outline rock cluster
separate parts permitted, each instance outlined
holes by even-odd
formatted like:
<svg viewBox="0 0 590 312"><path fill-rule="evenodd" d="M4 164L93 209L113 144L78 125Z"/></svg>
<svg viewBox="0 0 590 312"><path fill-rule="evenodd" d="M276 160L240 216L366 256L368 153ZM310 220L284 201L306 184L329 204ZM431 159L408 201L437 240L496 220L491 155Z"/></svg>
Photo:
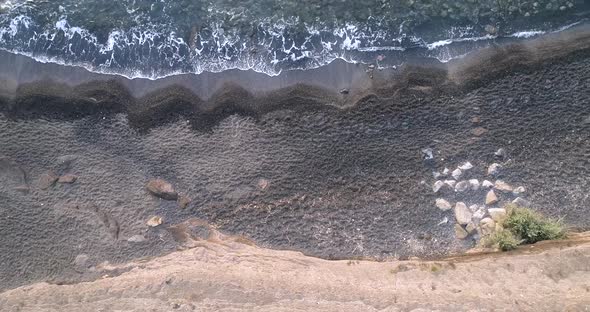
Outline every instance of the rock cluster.
<svg viewBox="0 0 590 312"><path fill-rule="evenodd" d="M446 168L440 172L433 172L435 180L433 184L433 191L441 197L435 198L435 206L442 211L448 211L452 209L455 222L454 229L457 239L464 239L471 236L476 240L492 233L496 230L507 215L507 211L500 207L512 198L517 197L511 202L519 206L530 207L530 202L521 197L527 191L524 186L514 187L507 182L498 178L504 169L505 164L493 163L478 170L471 162L467 161L460 164L453 170ZM497 160L505 160L507 153L503 148L493 154ZM473 176L484 176L483 182Z"/></svg>

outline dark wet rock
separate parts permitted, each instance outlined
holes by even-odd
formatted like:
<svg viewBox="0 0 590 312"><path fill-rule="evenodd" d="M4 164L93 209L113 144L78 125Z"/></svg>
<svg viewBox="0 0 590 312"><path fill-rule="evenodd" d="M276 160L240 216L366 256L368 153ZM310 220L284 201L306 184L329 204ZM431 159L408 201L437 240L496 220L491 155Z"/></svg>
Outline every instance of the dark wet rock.
<svg viewBox="0 0 590 312"><path fill-rule="evenodd" d="M54 185L57 181L60 178L53 171L49 171L45 173L44 173L40 176L38 180L39 186L42 189L48 189Z"/></svg>
<svg viewBox="0 0 590 312"><path fill-rule="evenodd" d="M161 179L154 179L149 181L146 185L147 190L153 195L166 200L177 200L178 196L177 192L176 192L171 184Z"/></svg>
<svg viewBox="0 0 590 312"><path fill-rule="evenodd" d="M9 159L4 157L0 157L0 187L19 189L21 190L28 189L26 175L25 171L21 168L19 164Z"/></svg>
<svg viewBox="0 0 590 312"><path fill-rule="evenodd" d="M180 196L178 200L179 206L182 209L186 209L189 205L191 203L191 199L189 197L182 195L184 196Z"/></svg>
<svg viewBox="0 0 590 312"><path fill-rule="evenodd" d="M77 176L72 174L67 174L62 176L56 181L59 183L69 184L73 183L77 180Z"/></svg>
<svg viewBox="0 0 590 312"><path fill-rule="evenodd" d="M520 207L525 207L530 208L532 204L531 203L531 202L521 197L518 197L512 201L512 203Z"/></svg>
<svg viewBox="0 0 590 312"><path fill-rule="evenodd" d="M466 205L462 202L458 202L455 206L454 211L455 218L458 224L465 225L469 223L471 221L472 217L472 213Z"/></svg>

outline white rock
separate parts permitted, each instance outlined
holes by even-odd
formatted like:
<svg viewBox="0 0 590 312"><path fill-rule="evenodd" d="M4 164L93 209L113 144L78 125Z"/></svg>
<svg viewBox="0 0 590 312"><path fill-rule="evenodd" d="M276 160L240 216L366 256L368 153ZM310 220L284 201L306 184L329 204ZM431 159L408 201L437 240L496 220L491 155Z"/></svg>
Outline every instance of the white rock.
<svg viewBox="0 0 590 312"><path fill-rule="evenodd" d="M454 170L451 175L452 175L452 177L456 180L457 180L461 177L463 173L462 170L457 168L457 169Z"/></svg>
<svg viewBox="0 0 590 312"><path fill-rule="evenodd" d="M505 218L507 214L506 210L502 208L491 208L487 210L489 214L493 220L499 223L503 221Z"/></svg>
<svg viewBox="0 0 590 312"><path fill-rule="evenodd" d="M445 167L442 173L443 175L447 176L450 172L450 170L449 169Z"/></svg>
<svg viewBox="0 0 590 312"><path fill-rule="evenodd" d="M439 180L437 180L434 184L432 190L433 188L433 192L435 193L439 192L439 191L445 184L445 183Z"/></svg>
<svg viewBox="0 0 590 312"><path fill-rule="evenodd" d="M462 225L466 225L470 222L472 218L472 214L471 212L463 202L460 202L456 203L454 211L455 217L458 223Z"/></svg>
<svg viewBox="0 0 590 312"><path fill-rule="evenodd" d="M458 192L463 192L469 189L470 187L470 186L469 182L465 181L459 181L455 186L455 191Z"/></svg>
<svg viewBox="0 0 590 312"><path fill-rule="evenodd" d="M456 237L458 239L465 239L469 234L463 228L460 224L455 224L454 228Z"/></svg>
<svg viewBox="0 0 590 312"><path fill-rule="evenodd" d="M491 188L495 185L493 183L488 180L484 180L482 183L482 186L485 188Z"/></svg>
<svg viewBox="0 0 590 312"><path fill-rule="evenodd" d="M448 223L449 219L448 221L448 217L445 216L437 225L442 225Z"/></svg>
<svg viewBox="0 0 590 312"><path fill-rule="evenodd" d="M472 216L472 220L476 221L477 223L485 216L486 212L485 208L479 208L478 210L474 212Z"/></svg>
<svg viewBox="0 0 590 312"><path fill-rule="evenodd" d="M494 163L488 167L487 174L492 176L495 175L499 174L502 167L500 164Z"/></svg>
<svg viewBox="0 0 590 312"><path fill-rule="evenodd" d="M446 200L441 198L437 198L435 202L437 207L441 210L444 211L450 210L452 207L452 205Z"/></svg>
<svg viewBox="0 0 590 312"><path fill-rule="evenodd" d="M459 169L464 171L467 170L472 169L473 167L473 166L470 162L466 162L464 163L458 167Z"/></svg>
<svg viewBox="0 0 590 312"><path fill-rule="evenodd" d="M476 179L471 179L470 178L469 183L471 190L475 191L479 190L480 186L480 184L478 180Z"/></svg>
<svg viewBox="0 0 590 312"><path fill-rule="evenodd" d="M433 172L433 176L435 179L439 179L440 177L444 177L443 176L440 172L436 171Z"/></svg>
<svg viewBox="0 0 590 312"><path fill-rule="evenodd" d="M428 160L433 159L434 155L433 154L433 150L430 148L426 148L422 149L423 158L424 160Z"/></svg>
<svg viewBox="0 0 590 312"><path fill-rule="evenodd" d="M507 183L501 180L497 180L494 185L495 189L505 192L512 192L514 188Z"/></svg>
<svg viewBox="0 0 590 312"><path fill-rule="evenodd" d="M513 190L513 193L516 195L523 193L527 192L526 191L525 187L521 186L518 187Z"/></svg>
<svg viewBox="0 0 590 312"><path fill-rule="evenodd" d="M486 205L492 205L498 202L498 198L495 193L494 190L490 190L486 195L485 202Z"/></svg>
<svg viewBox="0 0 590 312"><path fill-rule="evenodd" d="M469 206L470 211L472 212L476 212L479 208L480 207L476 204Z"/></svg>
<svg viewBox="0 0 590 312"><path fill-rule="evenodd" d="M444 183L445 184L449 186L450 188L454 189L455 185L456 185L456 181L454 180L445 180Z"/></svg>

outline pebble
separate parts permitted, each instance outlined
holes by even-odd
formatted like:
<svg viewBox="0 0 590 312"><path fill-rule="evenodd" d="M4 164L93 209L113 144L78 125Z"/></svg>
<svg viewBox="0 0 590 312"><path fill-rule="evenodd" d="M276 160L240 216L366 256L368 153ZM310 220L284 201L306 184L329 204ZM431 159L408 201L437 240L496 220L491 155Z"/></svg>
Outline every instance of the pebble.
<svg viewBox="0 0 590 312"><path fill-rule="evenodd" d="M490 190L486 195L485 204L488 205L492 205L498 202L498 198L495 193L494 190Z"/></svg>
<svg viewBox="0 0 590 312"><path fill-rule="evenodd" d="M495 185L493 183L488 180L484 180L482 183L482 186L485 188L491 188Z"/></svg>
<svg viewBox="0 0 590 312"><path fill-rule="evenodd" d="M441 188L445 185L445 183L439 180L437 180L434 184L432 190L433 188L433 192L435 193L439 192Z"/></svg>
<svg viewBox="0 0 590 312"><path fill-rule="evenodd" d="M457 180L461 177L463 173L461 169L458 168L454 170L451 175L452 175L452 177L456 180Z"/></svg>
<svg viewBox="0 0 590 312"><path fill-rule="evenodd" d="M494 185L495 189L506 192L512 192L514 188L507 183L501 180L497 180Z"/></svg>
<svg viewBox="0 0 590 312"><path fill-rule="evenodd" d="M429 160L434 158L433 151L431 148L425 148L421 150L423 155L423 159L425 160Z"/></svg>
<svg viewBox="0 0 590 312"><path fill-rule="evenodd" d="M500 164L494 163L488 167L487 174L493 176L499 174L502 167Z"/></svg>
<svg viewBox="0 0 590 312"><path fill-rule="evenodd" d="M471 220L472 218L472 214L471 212L463 202L459 202L455 204L454 214L458 224L464 225L468 224Z"/></svg>
<svg viewBox="0 0 590 312"><path fill-rule="evenodd" d="M446 200L441 198L437 198L439 199L436 199L435 203L438 208L443 211L447 211L451 209L452 209L452 205Z"/></svg>
<svg viewBox="0 0 590 312"><path fill-rule="evenodd" d="M162 224L163 223L163 219L162 218L158 216L154 216L148 220L146 224L151 227L156 227Z"/></svg>
<svg viewBox="0 0 590 312"><path fill-rule="evenodd" d="M497 150L494 154L494 156L495 156L501 159L505 159L507 157L507 153L506 153L505 149L501 148Z"/></svg>
<svg viewBox="0 0 590 312"><path fill-rule="evenodd" d="M463 192L469 189L470 187L470 183L467 181L459 181L455 186L455 191L458 192Z"/></svg>

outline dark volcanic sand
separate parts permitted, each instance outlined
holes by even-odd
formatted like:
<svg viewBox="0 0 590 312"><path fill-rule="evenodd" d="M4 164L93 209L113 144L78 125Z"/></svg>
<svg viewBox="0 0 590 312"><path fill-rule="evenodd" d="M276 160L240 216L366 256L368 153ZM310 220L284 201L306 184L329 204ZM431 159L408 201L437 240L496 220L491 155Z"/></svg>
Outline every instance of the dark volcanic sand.
<svg viewBox="0 0 590 312"><path fill-rule="evenodd" d="M457 241L454 237L452 212L441 212L434 204L432 169L453 168L466 160L476 165L468 177L483 179L485 167L494 161L494 151L501 147L507 149L510 160L501 178L514 185L524 185L534 207L550 215L563 217L569 225L586 228L590 226L588 214L590 182L590 60L587 53L580 53L558 62L544 64L525 72L516 72L483 84L479 88L443 92L403 89L391 98L368 97L347 110L308 107L302 110L278 109L253 118L233 114L206 131L195 130L185 118L143 132L129 126L126 114L97 115L63 120L41 117L29 118L0 115L0 155L17 163L25 171L30 190L27 194L14 189L14 165L0 165L0 169L13 174L0 188L0 288L9 288L38 280L69 281L80 277L72 262L78 254L88 254L90 266L104 261L121 262L137 257L157 255L174 250L176 245L166 227L193 217L204 219L226 233L242 235L265 247L299 250L307 254L326 258L436 256L463 251L472 241ZM159 200L145 192L145 185L150 178L164 178L193 201L182 211L176 202ZM39 177L48 170L78 175L74 184L58 184L46 190L39 188ZM480 191L461 198L470 204L483 204L484 193ZM151 215L162 215L165 223L156 229L144 225ZM435 162L424 162L420 150L427 147L435 149ZM128 243L127 238L144 232L148 240L141 243ZM478 126L489 131L478 138L470 132ZM264 191L259 187L262 178L269 182ZM480 124L471 123L472 117L480 117ZM450 223L437 225L446 216Z"/></svg>

